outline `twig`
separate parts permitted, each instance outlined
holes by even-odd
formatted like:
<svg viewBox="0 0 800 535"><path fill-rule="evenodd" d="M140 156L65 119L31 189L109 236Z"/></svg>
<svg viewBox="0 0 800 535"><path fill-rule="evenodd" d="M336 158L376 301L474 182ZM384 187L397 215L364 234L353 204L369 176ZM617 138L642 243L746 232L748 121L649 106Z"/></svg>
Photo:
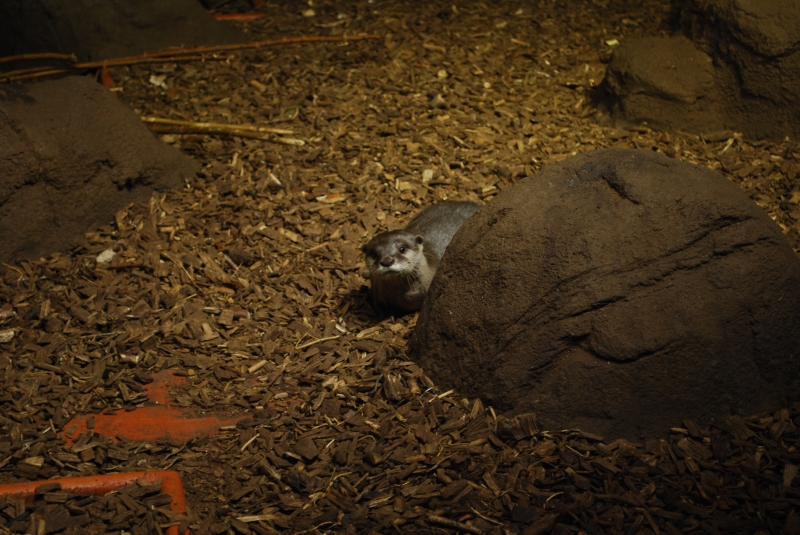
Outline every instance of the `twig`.
<svg viewBox="0 0 800 535"><path fill-rule="evenodd" d="M477 535L483 535L483 531L476 527L443 517L436 515L428 514L426 518L430 522L448 527L454 529L468 532Z"/></svg>
<svg viewBox="0 0 800 535"><path fill-rule="evenodd" d="M272 134L231 129L164 125L151 124L149 126L152 131L160 133L187 134L224 135L257 139L295 146L301 146L305 145L305 141L300 139L279 137Z"/></svg>
<svg viewBox="0 0 800 535"><path fill-rule="evenodd" d="M471 507L472 512L481 518L495 525L504 525L503 522L498 521L480 513L478 510L473 507Z"/></svg>
<svg viewBox="0 0 800 535"><path fill-rule="evenodd" d="M128 65L152 62L175 61L184 61L188 55L195 55L191 59L209 59L197 54L210 54L220 52L250 49L287 44L314 42L339 42L378 39L379 35L371 34L364 34L352 36L309 36L289 37L245 43L213 46L204 46L192 48L171 48L151 53L88 62L76 63L74 57L62 54L48 53L5 57L0 59L0 63L20 59L30 59L21 56L37 56L44 58L62 59L67 58L74 62L68 68L55 68L51 71L32 71L26 74L17 74L12 79L7 76L0 75L0 79L7 81L14 81L42 76L49 74L58 74L76 70Z"/></svg>
<svg viewBox="0 0 800 535"><path fill-rule="evenodd" d="M224 254L224 258L227 263L231 266L234 271L234 272L238 272L239 266L226 254Z"/></svg>
<svg viewBox="0 0 800 535"><path fill-rule="evenodd" d="M2 263L1 265L7 268L15 271L22 276L26 275L25 274L24 271L17 267L10 265L6 263Z"/></svg>
<svg viewBox="0 0 800 535"><path fill-rule="evenodd" d="M235 50L240 50L287 44L311 42L331 42L354 41L380 38L374 34L363 34L354 36L309 36L289 37L245 43L213 46L206 46L191 48L172 48L152 53L145 53L141 55L124 57L77 64L78 68L89 68L107 66L127 65L128 61L146 58L170 57L191 54L202 54Z"/></svg>
<svg viewBox="0 0 800 535"><path fill-rule="evenodd" d="M122 66L146 63L168 63L183 61L206 61L214 59L223 60L229 59L230 56L208 56L200 54L196 55L184 55L161 57L136 57L118 58L125 62L117 62L113 59L103 63L99 62L83 63L78 63L73 65L73 69L83 69L104 68L114 66Z"/></svg>
<svg viewBox="0 0 800 535"><path fill-rule="evenodd" d="M44 53L33 53L14 55L12 56L0 57L0 63L24 60L53 59L57 59L76 62L78 58L73 54L66 54L46 52Z"/></svg>
<svg viewBox="0 0 800 535"><path fill-rule="evenodd" d="M302 345L298 345L299 341L296 344L296 349L300 350L311 346L320 343L331 340L340 338L340 335L333 335L335 336L324 337L316 339L310 342L308 342Z"/></svg>
<svg viewBox="0 0 800 535"><path fill-rule="evenodd" d="M254 436L249 439L240 449L240 453L245 451L244 450L256 439L260 436L257 432Z"/></svg>
<svg viewBox="0 0 800 535"><path fill-rule="evenodd" d="M14 72L21 72L22 74L11 76L0 76L0 81L7 82L11 82L34 78L66 73L72 69L53 69L48 67L44 70L41 68L36 68L28 70L16 71Z"/></svg>
<svg viewBox="0 0 800 535"><path fill-rule="evenodd" d="M49 72L54 70L53 66L49 65L42 66L34 67L10 71L2 72L2 77L12 79L19 75L30 75L42 72Z"/></svg>
<svg viewBox="0 0 800 535"><path fill-rule="evenodd" d="M57 74L61 74L82 69L77 66L83 64L74 64L66 68L55 68L51 66L36 67L32 68L0 73L0 81L11 82L41 77ZM170 58L141 58L138 60L129 62L125 65L144 63L165 63L170 62L220 60L226 60L230 56L208 57L201 55L195 55L193 56L185 56Z"/></svg>
<svg viewBox="0 0 800 535"><path fill-rule="evenodd" d="M261 127L253 125L242 125L207 122L194 122L154 117L142 116L141 120L147 123L161 124L192 127L207 128L212 128L228 130L237 130L259 132L269 133L283 135L293 135L294 131L286 129L282 129L270 127Z"/></svg>

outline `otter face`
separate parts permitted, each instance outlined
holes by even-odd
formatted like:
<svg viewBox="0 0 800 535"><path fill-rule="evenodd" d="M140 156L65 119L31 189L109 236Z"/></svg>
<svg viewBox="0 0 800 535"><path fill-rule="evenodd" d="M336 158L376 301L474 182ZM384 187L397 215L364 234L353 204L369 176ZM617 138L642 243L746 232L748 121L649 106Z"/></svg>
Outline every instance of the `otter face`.
<svg viewBox="0 0 800 535"><path fill-rule="evenodd" d="M361 247L365 257L366 268L362 273L364 278L369 279L375 275L381 276L404 275L412 273L420 260L424 258L422 245L423 241L422 236L413 236L402 231L383 232L376 236L366 245Z"/></svg>

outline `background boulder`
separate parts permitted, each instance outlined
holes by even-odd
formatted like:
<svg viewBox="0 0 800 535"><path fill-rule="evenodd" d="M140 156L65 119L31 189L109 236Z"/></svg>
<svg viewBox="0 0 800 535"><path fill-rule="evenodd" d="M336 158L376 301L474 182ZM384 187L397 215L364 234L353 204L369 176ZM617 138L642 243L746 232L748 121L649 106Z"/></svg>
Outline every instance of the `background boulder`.
<svg viewBox="0 0 800 535"><path fill-rule="evenodd" d="M800 135L800 28L800 4L794 0L683 0L675 3L679 35L675 37L650 37L625 40L612 56L603 86L613 117L623 123L643 124L671 130L681 129L703 134L722 129L732 129L755 138L781 139Z"/></svg>
<svg viewBox="0 0 800 535"><path fill-rule="evenodd" d="M620 121L666 129L679 129L696 132L707 133L735 127L735 121L728 116L718 89L715 69L712 58L684 36L666 37L659 36L634 39L623 43L614 53L604 81L604 87L613 97L613 113Z"/></svg>
<svg viewBox="0 0 800 535"><path fill-rule="evenodd" d="M788 395L797 395L800 354L800 261L770 218L735 185L717 173L649 151L612 149L580 154L509 187L466 222L450 244L432 285L411 342L412 355L437 382L469 396L478 396L508 415L533 411L545 429L579 428L592 433L633 438L661 435L688 417L703 426L734 411L750 414L778 406Z"/></svg>
<svg viewBox="0 0 800 535"><path fill-rule="evenodd" d="M43 52L74 53L80 61L96 60L151 52L170 47L224 44L243 42L247 39L236 27L218 21L196 0L35 0L4 0L0 5L0 56Z"/></svg>
<svg viewBox="0 0 800 535"><path fill-rule="evenodd" d="M147 200L154 189L181 188L185 177L193 176L199 165L190 158L158 140L131 110L116 100L110 91L89 78L71 77L58 80L25 85L9 84L0 86L0 234L0 262L11 262L18 258L33 258L70 247L85 229L112 221L115 213L129 203Z"/></svg>

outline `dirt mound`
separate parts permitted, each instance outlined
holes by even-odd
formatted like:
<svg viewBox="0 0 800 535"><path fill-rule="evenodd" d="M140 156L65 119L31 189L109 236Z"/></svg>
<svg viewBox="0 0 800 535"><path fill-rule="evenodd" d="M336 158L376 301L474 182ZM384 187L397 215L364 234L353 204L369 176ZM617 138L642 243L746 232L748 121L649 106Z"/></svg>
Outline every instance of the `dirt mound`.
<svg viewBox="0 0 800 535"><path fill-rule="evenodd" d="M605 86L610 93L615 96L614 113L625 121L666 129L680 129L705 133L736 127L735 123L727 116L718 91L712 59L685 37L646 37L633 40L616 50L605 80Z"/></svg>
<svg viewBox="0 0 800 535"><path fill-rule="evenodd" d="M683 37L649 37L627 40L613 55L603 86L615 118L623 122L650 125L666 129L682 129L700 133L708 133L723 129L733 129L752 137L780 139L800 135L800 87L796 82L800 74L800 6L795 0L746 1L721 0L690 0L676 8Z"/></svg>
<svg viewBox="0 0 800 535"><path fill-rule="evenodd" d="M800 262L772 221L734 185L716 173L648 151L613 149L579 155L512 186L469 220L452 241L435 278L412 340L415 358L437 381L470 396L477 395L497 408L514 413L534 411L545 429L579 428L592 433L623 437L656 436L688 417L703 424L730 415L731 408L748 414L779 406L800 369L800 297Z"/></svg>
<svg viewBox="0 0 800 535"><path fill-rule="evenodd" d="M167 2L156 0L108 0L103 2L51 0L32 2L24 0L14 0L0 3L0 56L42 52L74 53L82 61L141 54L175 46L209 45L242 42L246 40L243 34L231 26L218 22L195 0L171 0Z"/></svg>
<svg viewBox="0 0 800 535"><path fill-rule="evenodd" d="M0 184L0 233L3 237L0 258L5 263L20 258L34 258L40 255L68 248L82 232L96 224L110 221L119 209L130 203L146 200L154 189L179 188L182 184L182 178L194 174L198 166L194 161L156 139L131 110L118 102L107 89L87 78L74 77L28 85L0 85L0 169L4 170Z"/></svg>

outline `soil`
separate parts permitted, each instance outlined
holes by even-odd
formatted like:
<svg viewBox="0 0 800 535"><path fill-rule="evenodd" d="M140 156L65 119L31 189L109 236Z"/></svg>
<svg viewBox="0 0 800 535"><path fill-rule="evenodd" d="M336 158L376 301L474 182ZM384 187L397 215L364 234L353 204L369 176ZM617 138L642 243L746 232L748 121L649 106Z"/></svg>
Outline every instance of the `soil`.
<svg viewBox="0 0 800 535"><path fill-rule="evenodd" d="M800 406L788 407L771 414L733 416L706 428L686 419L641 444L569 430L541 430L530 416L506 422L480 401L438 388L408 356L406 344L417 317L379 318L366 303L358 247L377 231L404 225L421 207L446 198L487 202L513 182L580 152L614 146L645 148L718 170L741 187L779 224L795 250L800 244L800 188L796 187L800 150L796 141L753 142L732 131L704 136L598 125L591 95L603 77L611 40L664 33L670 5L654 1L584 3L332 2L263 4L267 17L239 25L252 40L294 35L377 33L379 41L303 44L223 54L203 62L149 64L110 69L122 100L141 115L270 126L291 131L281 143L235 137L165 134L161 138L202 162L203 170L190 185L120 211L111 223L87 234L82 249L6 267L0 286L0 483L143 469L175 469L182 475L190 509L187 516L164 515L200 534L241 533L643 533L800 533L798 481ZM72 416L145 407L147 376L166 369L185 376L187 382L173 391L175 405L222 418L246 414L249 419L189 442L114 440L87 432L68 449L59 437ZM6 523L24 506L0 508ZM116 257L103 264L96 257L110 248ZM250 9L248 2L231 2L225 9Z"/></svg>

